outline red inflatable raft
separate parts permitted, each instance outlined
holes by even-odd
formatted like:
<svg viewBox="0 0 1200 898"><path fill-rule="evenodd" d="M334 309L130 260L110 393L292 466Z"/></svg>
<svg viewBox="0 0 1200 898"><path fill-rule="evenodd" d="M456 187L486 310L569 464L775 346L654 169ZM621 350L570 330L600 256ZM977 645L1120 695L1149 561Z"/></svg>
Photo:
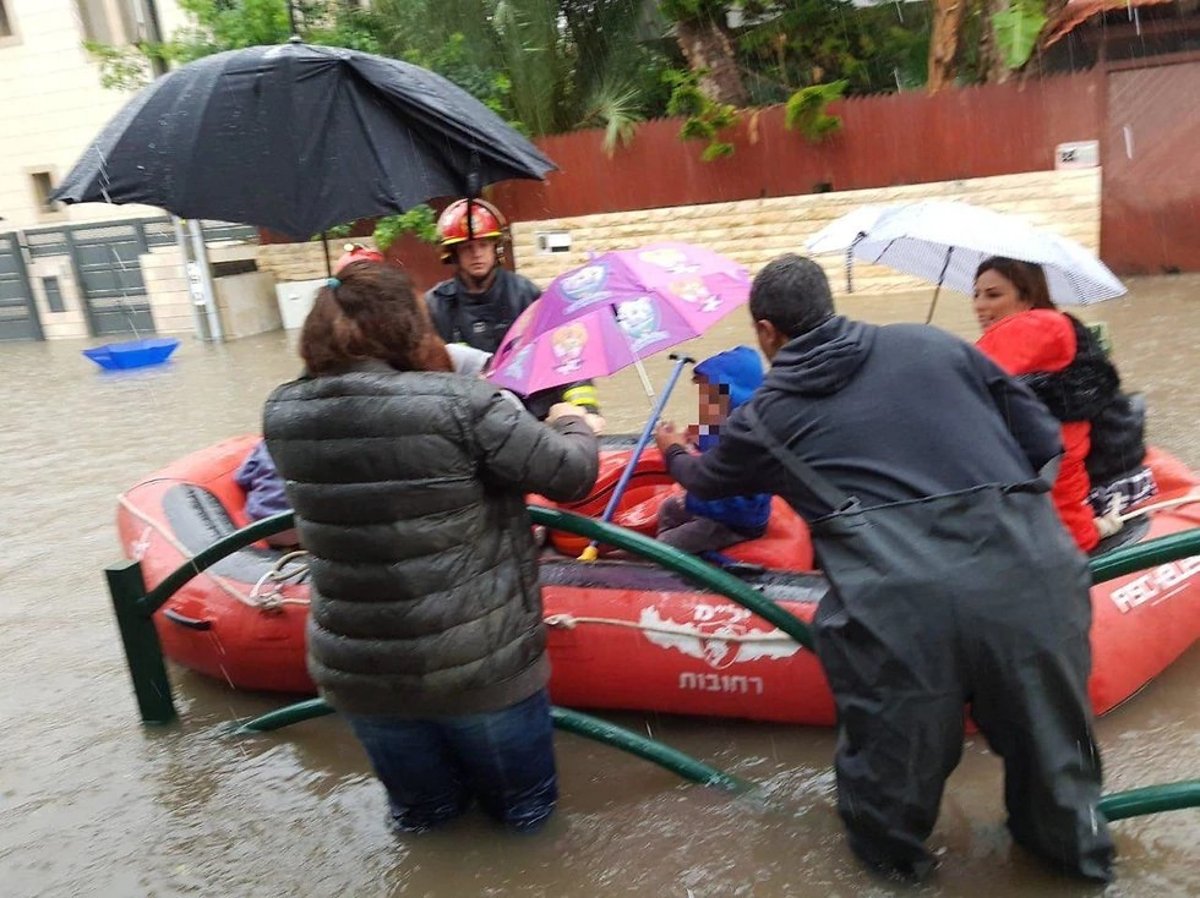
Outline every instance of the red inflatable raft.
<svg viewBox="0 0 1200 898"><path fill-rule="evenodd" d="M722 596L701 591L674 574L638 561L607 556L592 564L576 561L583 540L556 533L543 553L541 567L552 668L553 701L569 707L627 709L821 725L833 724L833 703L817 659L780 632ZM304 663L304 628L308 612L307 587L276 576L282 553L260 544L233 554L181 589L155 617L165 652L175 662L244 689L307 693L314 691ZM1188 649L1200 635L1200 562L1200 555L1098 585L1092 590L1094 670L1089 691L1100 714L1128 699ZM232 476L257 439L247 435L183 457L129 490L119 499L118 526L126 556L141 559L147 584L153 587L185 559L246 523L243 497ZM765 537L727 550L735 572L803 619L809 620L827 585L814 566L805 524L778 499ZM656 452L650 451L640 464L617 522L644 532L652 531L656 506L673 487ZM1167 535L1200 525L1200 500L1153 510L1128 524L1121 535L1125 543ZM1186 497L1200 482L1171 456L1152 450L1149 460L1161 484L1154 505ZM571 510L598 515L617 478L629 450L607 448L595 494Z"/></svg>

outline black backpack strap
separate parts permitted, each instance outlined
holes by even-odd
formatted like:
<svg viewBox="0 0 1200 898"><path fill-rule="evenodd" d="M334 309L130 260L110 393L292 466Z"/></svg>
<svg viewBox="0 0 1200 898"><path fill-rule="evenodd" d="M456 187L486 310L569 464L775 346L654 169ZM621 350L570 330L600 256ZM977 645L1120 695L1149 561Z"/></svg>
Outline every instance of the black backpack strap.
<svg viewBox="0 0 1200 898"><path fill-rule="evenodd" d="M447 343L464 343L462 332L458 320L459 303L456 289L444 290L439 286L429 290L426 296L426 303L436 329Z"/></svg>
<svg viewBox="0 0 1200 898"><path fill-rule="evenodd" d="M758 415L752 403L743 407L743 414L752 432L757 435L774 458L807 490L834 513L841 513L855 510L859 504L858 500L849 496L844 493L795 454L787 450L779 441Z"/></svg>

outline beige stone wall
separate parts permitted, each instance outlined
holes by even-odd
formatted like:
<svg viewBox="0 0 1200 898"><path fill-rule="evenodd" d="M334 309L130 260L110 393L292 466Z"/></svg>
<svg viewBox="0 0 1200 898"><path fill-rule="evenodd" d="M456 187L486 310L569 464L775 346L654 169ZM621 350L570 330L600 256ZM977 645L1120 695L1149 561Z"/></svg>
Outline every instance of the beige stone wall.
<svg viewBox="0 0 1200 898"><path fill-rule="evenodd" d="M182 267L180 254L177 245L168 245L155 248L139 257L143 278L157 333L162 335L179 334L195 335L195 323L186 275Z"/></svg>
<svg viewBox="0 0 1200 898"><path fill-rule="evenodd" d="M302 281L326 277L326 261L324 249L320 240L299 243L262 245L257 248L256 258L259 270L273 274L277 282ZM331 238L329 248L330 260L334 262L342 255L344 240ZM374 243L368 238L357 237L352 241L368 248L374 249Z"/></svg>
<svg viewBox="0 0 1200 898"><path fill-rule="evenodd" d="M33 259L29 266L28 271L44 335L48 339L61 339L84 338L88 336L88 328L83 304L68 255ZM63 300L64 312L51 312L47 301L43 278L56 277Z"/></svg>
<svg viewBox="0 0 1200 898"><path fill-rule="evenodd" d="M806 240L837 217L863 205L909 202L921 199L962 200L1027 217L1033 224L1051 229L1096 251L1100 243L1100 169L1069 171L1051 171L949 182L593 215L513 224L513 243L518 270L543 286L553 277L586 261L588 252L635 247L656 240L678 240L700 244L736 260L756 271L777 255L790 251L802 252ZM855 265L855 293L893 293L928 287L925 282L898 274L884 267ZM573 245L568 253L539 253L535 245L538 232L570 231ZM819 256L836 291L845 291L844 260L841 254Z"/></svg>
<svg viewBox="0 0 1200 898"><path fill-rule="evenodd" d="M158 334L196 334L196 328L189 287L177 245L154 247L139 258L148 299ZM278 307L274 300L274 277L259 272L250 276L256 278L254 289L260 298L248 304L244 298L237 298L232 303L227 295L223 306L218 294L218 308L226 338L231 339L280 328ZM209 262L213 263L255 258L258 248L255 244L223 243L208 246ZM236 275L229 278L216 278L214 284L220 294L220 286L224 280L234 281L246 276ZM260 307L251 311L250 304Z"/></svg>
<svg viewBox="0 0 1200 898"><path fill-rule="evenodd" d="M274 288L275 282L273 275L256 271L214 279L219 314L225 340L234 340L283 328Z"/></svg>

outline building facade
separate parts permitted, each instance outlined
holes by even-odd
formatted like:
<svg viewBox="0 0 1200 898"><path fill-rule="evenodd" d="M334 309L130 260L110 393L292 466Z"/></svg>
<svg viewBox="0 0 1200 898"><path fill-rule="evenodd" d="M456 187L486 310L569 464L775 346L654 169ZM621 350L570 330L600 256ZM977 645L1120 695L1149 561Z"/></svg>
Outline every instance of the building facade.
<svg viewBox="0 0 1200 898"><path fill-rule="evenodd" d="M50 224L157 215L162 213L145 207L106 207L97 203L69 208L49 202L49 195L99 129L131 98L129 93L102 88L99 67L84 48L85 40L114 45L130 44L146 36L143 0L0 0L0 120L5 122L0 137L0 230L22 230ZM185 21L174 0L156 0L163 33L168 35Z"/></svg>

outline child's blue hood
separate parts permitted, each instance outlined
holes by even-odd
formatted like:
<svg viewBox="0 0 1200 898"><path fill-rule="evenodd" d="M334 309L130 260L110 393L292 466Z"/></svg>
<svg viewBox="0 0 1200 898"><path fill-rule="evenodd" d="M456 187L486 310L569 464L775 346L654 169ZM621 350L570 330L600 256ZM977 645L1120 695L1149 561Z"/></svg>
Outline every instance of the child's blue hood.
<svg viewBox="0 0 1200 898"><path fill-rule="evenodd" d="M727 385L729 389L731 411L748 400L763 382L764 377L760 355L752 348L742 345L717 354L695 365L694 373L705 378L710 383Z"/></svg>

